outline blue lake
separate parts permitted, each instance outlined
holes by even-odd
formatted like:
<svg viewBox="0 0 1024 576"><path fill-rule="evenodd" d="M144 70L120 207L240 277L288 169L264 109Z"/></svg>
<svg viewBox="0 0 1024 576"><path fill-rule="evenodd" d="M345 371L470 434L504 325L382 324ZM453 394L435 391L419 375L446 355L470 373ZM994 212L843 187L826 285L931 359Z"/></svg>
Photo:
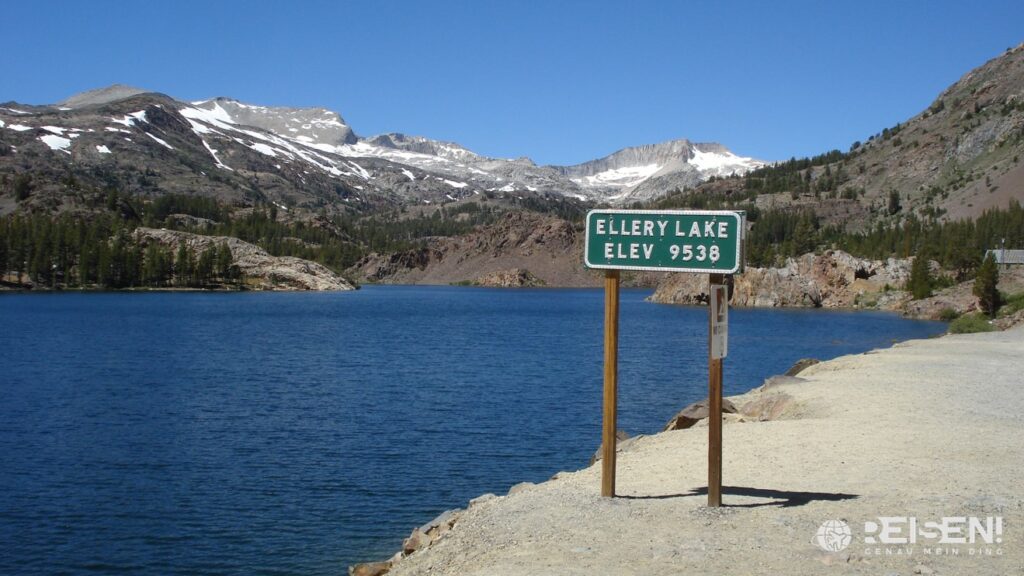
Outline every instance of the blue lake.
<svg viewBox="0 0 1024 576"><path fill-rule="evenodd" d="M583 468L600 441L603 298L601 290L493 290L472 288L371 286L354 293L179 293L7 294L0 301L0 573L263 574L344 574L348 563L389 557L412 528L485 492L502 493L518 481L544 481L559 470ZM625 290L621 299L619 427L632 433L656 433L680 407L706 396L707 309L655 305L643 301L650 291ZM737 309L730 312L730 354L725 363L725 394L741 393L804 357L828 358L942 333L944 324L906 320L886 313Z"/></svg>

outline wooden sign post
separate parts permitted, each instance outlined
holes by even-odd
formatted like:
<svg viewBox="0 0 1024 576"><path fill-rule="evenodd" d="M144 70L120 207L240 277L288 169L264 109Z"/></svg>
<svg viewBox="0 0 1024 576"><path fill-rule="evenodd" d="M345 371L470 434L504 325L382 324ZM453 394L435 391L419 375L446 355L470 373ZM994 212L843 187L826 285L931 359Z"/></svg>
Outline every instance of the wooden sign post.
<svg viewBox="0 0 1024 576"><path fill-rule="evenodd" d="M735 211L639 210L594 210L587 214L584 259L587 267L605 270L605 309L601 495L614 498L616 481L617 405L617 367L620 270L672 271L710 274L709 337L709 459L708 506L719 506L721 502L722 420L722 359L726 355L727 305L728 296L725 290L725 276L742 270L742 239L745 213Z"/></svg>
<svg viewBox="0 0 1024 576"><path fill-rule="evenodd" d="M602 459L602 481L601 494L605 497L615 497L616 450L617 436L617 372L619 288L620 272L616 270L607 270L605 278L605 321L604 344L604 381L603 404Z"/></svg>

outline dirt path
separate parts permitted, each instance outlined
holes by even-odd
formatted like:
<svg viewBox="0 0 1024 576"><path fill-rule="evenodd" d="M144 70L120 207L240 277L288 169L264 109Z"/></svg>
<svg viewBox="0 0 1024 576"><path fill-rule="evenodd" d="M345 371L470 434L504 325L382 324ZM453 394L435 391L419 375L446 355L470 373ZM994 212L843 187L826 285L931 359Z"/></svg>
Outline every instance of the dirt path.
<svg viewBox="0 0 1024 576"><path fill-rule="evenodd" d="M701 427L640 438L619 456L618 499L599 498L599 465L469 508L446 536L395 564L390 574L512 575L565 574L955 574L990 575L1024 574L1024 327L1012 331L907 342L889 349L844 357L811 367L799 375L809 381L771 389L794 396L797 419L727 424L724 429L724 507L706 509L706 429ZM1002 517L1001 543L942 544L937 537L919 536L916 544L865 544L865 522L880 522L879 516L915 517L921 525L948 517ZM840 552L826 552L816 544L816 531L827 520L844 520L852 532L849 546ZM966 528L965 522L953 520L950 526Z"/></svg>

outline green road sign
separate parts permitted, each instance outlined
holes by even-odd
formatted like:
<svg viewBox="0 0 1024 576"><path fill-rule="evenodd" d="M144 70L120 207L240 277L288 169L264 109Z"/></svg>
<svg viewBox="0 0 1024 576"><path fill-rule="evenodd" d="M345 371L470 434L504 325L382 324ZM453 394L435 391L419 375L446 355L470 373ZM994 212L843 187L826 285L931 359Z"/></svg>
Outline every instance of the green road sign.
<svg viewBox="0 0 1024 576"><path fill-rule="evenodd" d="M588 268L733 274L743 269L741 251L744 216L743 212L727 211L668 210L663 211L641 210L593 210L587 214L586 229L585 263Z"/></svg>

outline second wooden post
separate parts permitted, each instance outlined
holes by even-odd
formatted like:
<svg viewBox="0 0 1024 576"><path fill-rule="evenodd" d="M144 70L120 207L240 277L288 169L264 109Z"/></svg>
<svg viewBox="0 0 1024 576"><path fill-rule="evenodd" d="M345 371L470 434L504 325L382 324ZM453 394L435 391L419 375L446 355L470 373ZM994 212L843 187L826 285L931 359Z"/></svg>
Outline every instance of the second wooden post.
<svg viewBox="0 0 1024 576"><path fill-rule="evenodd" d="M708 350L709 366L709 415L708 503L708 507L719 507L721 503L722 471L722 359L713 353L712 339L714 335L713 331L716 319L715 286L725 285L725 277L721 274L710 274L709 279L709 292L710 299L708 308L709 312L708 328L709 344Z"/></svg>

